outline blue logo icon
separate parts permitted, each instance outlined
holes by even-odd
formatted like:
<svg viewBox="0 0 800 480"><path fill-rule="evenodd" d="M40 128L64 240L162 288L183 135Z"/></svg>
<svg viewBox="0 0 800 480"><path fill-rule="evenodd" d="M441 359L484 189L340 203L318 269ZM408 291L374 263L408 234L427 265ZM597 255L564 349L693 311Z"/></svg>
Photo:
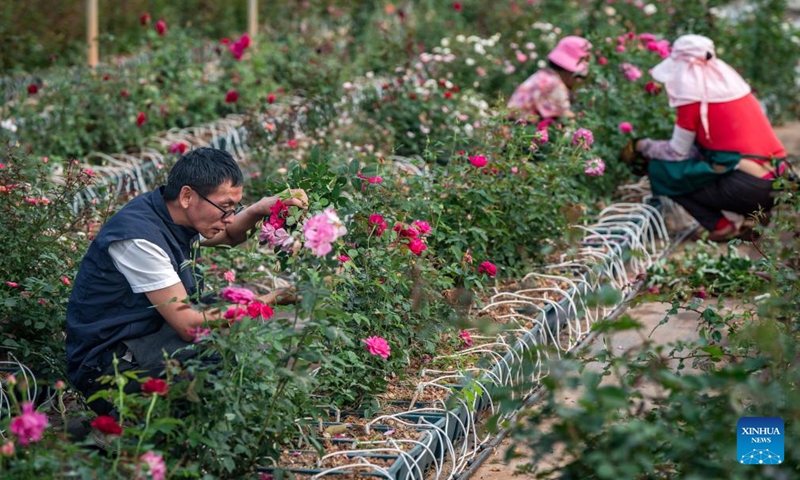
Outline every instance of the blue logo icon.
<svg viewBox="0 0 800 480"><path fill-rule="evenodd" d="M769 464L773 465L780 464L784 461L784 423L781 418L773 417L741 417L737 423L737 459L740 464Z"/></svg>

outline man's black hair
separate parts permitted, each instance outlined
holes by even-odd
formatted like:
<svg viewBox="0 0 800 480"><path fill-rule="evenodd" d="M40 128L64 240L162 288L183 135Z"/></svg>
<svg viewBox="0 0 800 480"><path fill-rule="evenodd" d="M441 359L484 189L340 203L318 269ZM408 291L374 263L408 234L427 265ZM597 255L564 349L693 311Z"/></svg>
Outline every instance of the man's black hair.
<svg viewBox="0 0 800 480"><path fill-rule="evenodd" d="M198 148L187 153L180 158L171 169L163 196L167 202L178 198L181 188L186 184L201 195L207 196L211 194L221 185L229 181L235 187L243 184L243 175L238 165L231 155L226 151L212 148Z"/></svg>

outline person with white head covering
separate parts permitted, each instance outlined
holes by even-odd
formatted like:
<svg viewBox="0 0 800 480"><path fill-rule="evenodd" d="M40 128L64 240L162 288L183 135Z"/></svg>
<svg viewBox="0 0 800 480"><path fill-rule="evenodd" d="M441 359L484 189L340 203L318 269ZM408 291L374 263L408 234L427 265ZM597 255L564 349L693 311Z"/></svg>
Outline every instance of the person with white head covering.
<svg viewBox="0 0 800 480"><path fill-rule="evenodd" d="M548 55L549 68L541 69L532 75L516 88L508 103L508 108L515 112L516 117L530 122L561 117L571 118L575 114L571 111L570 92L575 85L578 77L586 76L588 69L588 59L590 55L591 43L583 37L575 36L568 36L561 39L557 45Z"/></svg>
<svg viewBox="0 0 800 480"><path fill-rule="evenodd" d="M776 136L769 121L746 81L729 65L717 57L713 41L701 35L684 35L675 40L670 56L651 70L652 77L665 86L670 107L678 109L672 139L659 141L646 138L637 141L635 148L648 160L648 173L654 194L668 196L681 205L710 233L709 239L723 241L740 234L738 223L728 220L762 211L768 212L773 206L772 190L774 179L784 173L786 153L784 147Z"/></svg>

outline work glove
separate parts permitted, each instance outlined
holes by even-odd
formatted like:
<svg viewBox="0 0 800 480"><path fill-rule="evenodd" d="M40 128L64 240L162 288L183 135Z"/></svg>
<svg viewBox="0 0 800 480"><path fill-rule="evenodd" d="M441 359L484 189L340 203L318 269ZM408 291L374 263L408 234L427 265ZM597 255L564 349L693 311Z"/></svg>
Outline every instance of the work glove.
<svg viewBox="0 0 800 480"><path fill-rule="evenodd" d="M619 156L619 160L623 163L627 165L634 175L642 176L647 174L647 167L648 159L644 157L641 153L636 150L636 142L640 139L632 139L621 149Z"/></svg>

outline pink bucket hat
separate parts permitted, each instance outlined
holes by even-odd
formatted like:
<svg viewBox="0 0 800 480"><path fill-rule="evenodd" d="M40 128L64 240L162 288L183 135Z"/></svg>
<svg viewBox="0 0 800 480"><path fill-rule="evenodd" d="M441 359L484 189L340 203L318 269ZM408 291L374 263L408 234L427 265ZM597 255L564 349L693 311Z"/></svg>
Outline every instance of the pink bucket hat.
<svg viewBox="0 0 800 480"><path fill-rule="evenodd" d="M588 72L588 58L590 55L591 43L583 37L575 36L567 36L560 40L557 45L547 56L549 60L567 71L584 75Z"/></svg>

